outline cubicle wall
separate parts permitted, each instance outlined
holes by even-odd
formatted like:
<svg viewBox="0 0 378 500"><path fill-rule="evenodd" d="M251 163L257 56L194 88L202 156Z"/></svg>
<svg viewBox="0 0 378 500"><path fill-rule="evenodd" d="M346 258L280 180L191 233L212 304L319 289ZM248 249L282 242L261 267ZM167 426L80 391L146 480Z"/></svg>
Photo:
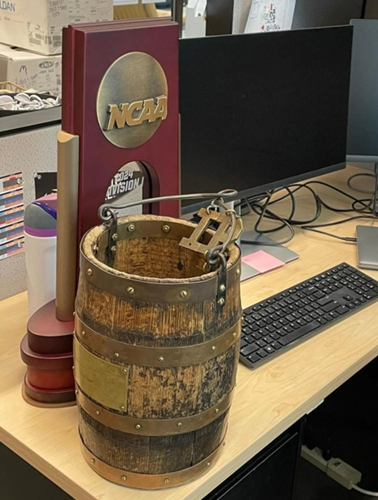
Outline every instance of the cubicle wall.
<svg viewBox="0 0 378 500"><path fill-rule="evenodd" d="M4 299L26 290L26 281L25 258L23 247L22 230L23 208L35 199L36 195L35 188L36 183L44 184L43 174L49 172L56 172L57 166L57 134L61 125L53 125L48 127L30 129L23 131L0 136L0 179L16 179L18 185L13 184L17 191L17 196L11 198L6 208L4 205L5 193L9 196L10 191L14 190L11 183L5 181L0 194L0 201L4 201L0 207L0 228L9 227L12 221L10 217L5 218L4 213L9 214L17 210L17 218L13 221L17 227L21 229L21 233L17 233L16 241L12 235L5 237L0 235L0 247L2 251L0 258L0 300ZM13 189L7 190L7 185ZM5 251L8 246L9 252Z"/></svg>

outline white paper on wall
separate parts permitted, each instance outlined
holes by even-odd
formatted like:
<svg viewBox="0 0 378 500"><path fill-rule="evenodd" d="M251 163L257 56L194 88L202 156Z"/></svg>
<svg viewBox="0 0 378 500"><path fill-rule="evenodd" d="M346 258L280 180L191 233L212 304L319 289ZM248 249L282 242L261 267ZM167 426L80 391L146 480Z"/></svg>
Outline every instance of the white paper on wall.
<svg viewBox="0 0 378 500"><path fill-rule="evenodd" d="M187 4L187 8L193 9L194 8L195 8L198 2L198 0L188 0Z"/></svg>
<svg viewBox="0 0 378 500"><path fill-rule="evenodd" d="M115 6L132 5L138 4L139 3L138 0L113 0L114 7Z"/></svg>
<svg viewBox="0 0 378 500"><path fill-rule="evenodd" d="M198 0L197 4L195 8L195 16L204 16L205 14L207 4L207 0Z"/></svg>
<svg viewBox="0 0 378 500"><path fill-rule="evenodd" d="M268 32L286 30L290 30L292 25L296 1L297 0L253 0L245 30L245 33L262 32Z"/></svg>

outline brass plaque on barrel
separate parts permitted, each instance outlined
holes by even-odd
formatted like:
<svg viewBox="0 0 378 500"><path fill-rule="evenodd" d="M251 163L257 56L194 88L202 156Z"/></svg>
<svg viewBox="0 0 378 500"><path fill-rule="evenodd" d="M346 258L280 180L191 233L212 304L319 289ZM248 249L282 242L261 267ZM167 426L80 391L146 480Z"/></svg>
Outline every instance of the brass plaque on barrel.
<svg viewBox="0 0 378 500"><path fill-rule="evenodd" d="M83 392L96 402L108 408L120 411L125 411L127 404L128 376L128 368L111 363L93 354L88 350L74 337L74 364L75 380Z"/></svg>

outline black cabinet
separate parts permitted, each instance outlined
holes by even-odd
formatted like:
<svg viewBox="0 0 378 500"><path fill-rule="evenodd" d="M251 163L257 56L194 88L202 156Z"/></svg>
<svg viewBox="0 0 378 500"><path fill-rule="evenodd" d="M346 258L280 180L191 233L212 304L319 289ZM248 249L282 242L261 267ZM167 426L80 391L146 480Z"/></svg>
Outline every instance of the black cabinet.
<svg viewBox="0 0 378 500"><path fill-rule="evenodd" d="M293 497L296 469L300 451L301 439L301 422L299 422L292 427L264 449L262 452L252 459L212 492L206 496L204 500L291 500Z"/></svg>
<svg viewBox="0 0 378 500"><path fill-rule="evenodd" d="M292 500L297 466L301 442L301 422L298 422L242 467L212 492L203 500ZM50 500L74 500L70 496L5 446L0 443L0 500L23 500L27 499ZM149 495L146 491L146 500Z"/></svg>
<svg viewBox="0 0 378 500"><path fill-rule="evenodd" d="M73 498L67 494L56 485L39 472L0 442L0 500L73 500Z"/></svg>

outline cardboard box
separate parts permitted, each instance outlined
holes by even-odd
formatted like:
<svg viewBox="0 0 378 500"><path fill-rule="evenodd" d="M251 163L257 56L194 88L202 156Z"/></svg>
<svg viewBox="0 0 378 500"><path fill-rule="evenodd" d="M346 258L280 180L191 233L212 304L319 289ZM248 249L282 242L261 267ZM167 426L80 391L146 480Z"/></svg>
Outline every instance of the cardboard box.
<svg viewBox="0 0 378 500"><path fill-rule="evenodd" d="M47 91L55 95L61 95L61 85L62 55L50 56L45 56L0 44L0 81L9 81L25 88L31 88L42 91Z"/></svg>
<svg viewBox="0 0 378 500"><path fill-rule="evenodd" d="M108 21L113 19L113 0L0 0L0 43L23 48L45 55L60 54L62 50L62 28L74 23Z"/></svg>

